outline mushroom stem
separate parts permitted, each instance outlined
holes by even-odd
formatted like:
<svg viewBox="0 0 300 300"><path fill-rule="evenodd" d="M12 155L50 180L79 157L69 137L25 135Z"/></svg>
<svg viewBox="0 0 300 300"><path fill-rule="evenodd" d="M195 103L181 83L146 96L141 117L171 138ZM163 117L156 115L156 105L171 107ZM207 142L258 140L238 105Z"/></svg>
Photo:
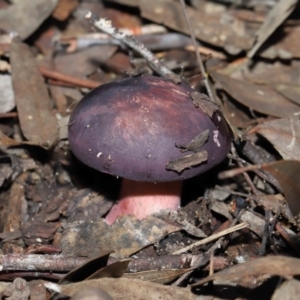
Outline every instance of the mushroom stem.
<svg viewBox="0 0 300 300"><path fill-rule="evenodd" d="M175 210L180 206L180 202L182 185L182 181L164 182L155 183L151 182L139 182L126 179L123 179L119 199L113 206L105 219L107 224L112 224L119 215L128 214L133 214L140 220L153 213L155 213L163 209Z"/></svg>

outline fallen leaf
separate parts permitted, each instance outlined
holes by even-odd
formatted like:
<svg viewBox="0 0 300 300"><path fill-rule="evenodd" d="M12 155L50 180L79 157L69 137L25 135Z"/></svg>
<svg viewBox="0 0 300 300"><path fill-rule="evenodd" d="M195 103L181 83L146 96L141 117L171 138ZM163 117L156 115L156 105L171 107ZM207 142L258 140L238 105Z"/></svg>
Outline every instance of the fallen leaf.
<svg viewBox="0 0 300 300"><path fill-rule="evenodd" d="M295 219L299 224L300 218L300 184L299 186L300 178L300 161L290 160L281 160L262 166L262 169L267 171L273 175L279 183L283 190L285 196L286 202L287 202L291 212L295 218Z"/></svg>
<svg viewBox="0 0 300 300"><path fill-rule="evenodd" d="M35 300L45 300L47 299L46 292L47 292L42 280L32 280L28 282L28 286L29 284L31 294L30 295L30 299Z"/></svg>
<svg viewBox="0 0 300 300"><path fill-rule="evenodd" d="M249 51L247 55L250 59L251 58L255 55L257 51L270 36L282 23L292 12L296 6L297 1L299 0L280 0L279 2L275 4L271 11L268 14L264 22L261 27L258 31L256 35L257 35L257 40L250 51Z"/></svg>
<svg viewBox="0 0 300 300"><path fill-rule="evenodd" d="M12 232L16 230L19 230L21 222L26 219L27 211L27 207L24 193L25 193L24 189L25 181L27 178L27 174L23 172L18 178L12 185L10 189L9 198L6 208L8 212L4 221L3 219L4 228L3 226L3 232Z"/></svg>
<svg viewBox="0 0 300 300"><path fill-rule="evenodd" d="M122 276L125 272L126 271L131 260L129 259L123 259L125 260L118 261L107 266L97 271L86 279L89 280L102 278L109 277L118 278Z"/></svg>
<svg viewBox="0 0 300 300"><path fill-rule="evenodd" d="M244 22L224 12L210 14L203 10L196 10L189 6L188 5L187 12L193 29L197 38L210 44L220 47L224 47L227 52L234 55L240 53L242 49L249 49L252 45L254 38L255 37L248 32ZM150 20L155 23L162 24L172 29L189 35L190 33L185 20L180 3L169 0L157 1L139 1L139 7L142 17ZM231 20L226 22L223 21L224 18Z"/></svg>
<svg viewBox="0 0 300 300"><path fill-rule="evenodd" d="M56 19L62 22L63 21L67 20L68 18L78 5L78 0L60 0L53 13L52 16Z"/></svg>
<svg viewBox="0 0 300 300"><path fill-rule="evenodd" d="M248 80L252 82L257 83L264 85L269 85L273 87L279 83L288 85L299 86L300 84L300 74L299 70L300 66L300 61L294 60L289 64L285 64L279 61L277 61L271 64L267 63L264 61L259 61L251 68L241 71L241 67L239 71L237 71L233 77L238 76L243 76Z"/></svg>
<svg viewBox="0 0 300 300"><path fill-rule="evenodd" d="M21 143L7 136L0 131L0 145L3 146L13 146L20 145Z"/></svg>
<svg viewBox="0 0 300 300"><path fill-rule="evenodd" d="M244 211L241 216L240 218L242 222L244 222L248 224L248 228L252 231L256 233L258 236L263 237L265 233L264 231L265 221L264 219L256 215L252 212L248 211Z"/></svg>
<svg viewBox="0 0 300 300"><path fill-rule="evenodd" d="M300 160L300 122L299 117L292 117L288 118L285 118L268 121L258 125L250 130L251 133L256 132L262 135L271 142L276 149L281 155L285 159L291 159Z"/></svg>
<svg viewBox="0 0 300 300"><path fill-rule="evenodd" d="M58 291L62 294L71 297L77 292L89 288L94 287L99 288L106 292L115 300L131 299L144 300L153 300L157 299L170 300L196 300L197 296L192 293L190 289L173 286L166 286L159 284L135 279L121 278L103 278L99 279L90 280L72 284L59 286L59 285L51 283L45 283L46 288Z"/></svg>
<svg viewBox="0 0 300 300"><path fill-rule="evenodd" d="M128 273L124 274L123 278L133 279L137 279L145 281L153 282L162 284L166 284L176 279L180 276L192 270L193 269L166 269L164 270L151 270L142 272L132 273Z"/></svg>
<svg viewBox="0 0 300 300"><path fill-rule="evenodd" d="M299 280L294 279L290 279L282 283L281 286L276 289L271 299L272 300L295 300L299 299L300 289L300 284Z"/></svg>
<svg viewBox="0 0 300 300"><path fill-rule="evenodd" d="M299 50L300 45L300 41L298 37L300 33L300 26L289 26L287 25L280 28L268 39L268 43L266 43L266 47L262 47L261 51L259 51L259 56L265 58L274 59L279 58L282 60L292 60L292 58L299 58L300 56Z"/></svg>
<svg viewBox="0 0 300 300"><path fill-rule="evenodd" d="M16 32L21 39L23 40L29 37L42 23L52 12L57 4L59 0L23 0L21 1L14 1L13 4L6 8L0 10L0 28L7 32Z"/></svg>
<svg viewBox="0 0 300 300"><path fill-rule="evenodd" d="M244 105L261 113L268 115L279 117L287 117L292 116L296 113L300 112L300 106L296 105L280 95L270 87L268 86L257 85L246 81L237 80L221 74L214 71L210 73L214 79L216 81L221 84L224 90L232 96L236 100Z"/></svg>
<svg viewBox="0 0 300 300"><path fill-rule="evenodd" d="M89 279L95 279L105 277L119 277L123 275L127 268L130 261L131 260L127 260L119 262L119 261L111 264L107 266L109 255L112 253L109 251L101 254L96 257L89 260L70 272L60 279L59 284L68 284L77 282Z"/></svg>
<svg viewBox="0 0 300 300"><path fill-rule="evenodd" d="M193 287L197 287L202 285L208 282L216 280L223 281L230 281L234 280L236 282L242 281L242 278L249 276L255 276L265 274L283 276L292 276L300 274L300 259L290 257L280 256L269 256L267 257L259 258L249 261L245 263L236 265L228 268L205 278L201 280L196 283L191 285Z"/></svg>
<svg viewBox="0 0 300 300"><path fill-rule="evenodd" d="M1 74L0 77L0 114L3 113L9 112L10 111L15 107L14 94L12 86L12 80L10 75L5 74Z"/></svg>
<svg viewBox="0 0 300 300"><path fill-rule="evenodd" d="M91 287L80 291L76 293L72 296L72 300L92 300L90 299L99 300L114 300L109 294L98 288Z"/></svg>
<svg viewBox="0 0 300 300"><path fill-rule="evenodd" d="M29 299L31 292L27 281L21 278L16 278L13 282L6 287L2 294L4 297L10 300L18 299L23 300Z"/></svg>
<svg viewBox="0 0 300 300"><path fill-rule="evenodd" d="M12 79L19 120L22 131L27 140L37 145L47 148L51 147L58 137L58 131L56 119L52 111L51 102L46 85L43 78L38 70L38 65L30 50L29 46L20 42L15 39L11 45L11 53L10 53L12 69Z"/></svg>
<svg viewBox="0 0 300 300"><path fill-rule="evenodd" d="M166 235L181 229L171 225L154 217L150 216L141 221L130 215L125 215L120 217L111 225L107 225L103 219L96 222L76 222L68 225L65 231L62 233L61 244L62 253L68 255L90 256L95 254L96 251L101 252L109 251L113 250L112 256L119 258L127 257L144 247L157 242Z"/></svg>
<svg viewBox="0 0 300 300"><path fill-rule="evenodd" d="M279 83L280 84L276 84L274 87L276 90L277 91L285 97L297 104L300 105L300 88L299 86L287 84Z"/></svg>
<svg viewBox="0 0 300 300"><path fill-rule="evenodd" d="M11 167L7 164L0 164L1 168L0 169L0 187L1 187L6 179L10 178L10 177L13 173L13 171Z"/></svg>

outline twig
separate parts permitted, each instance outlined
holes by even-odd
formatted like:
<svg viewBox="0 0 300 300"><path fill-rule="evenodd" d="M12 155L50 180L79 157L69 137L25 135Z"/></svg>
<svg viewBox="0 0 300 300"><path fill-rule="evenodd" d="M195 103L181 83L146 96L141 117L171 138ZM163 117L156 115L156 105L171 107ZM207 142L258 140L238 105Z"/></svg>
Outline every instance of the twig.
<svg viewBox="0 0 300 300"><path fill-rule="evenodd" d="M265 171L256 169L257 170L252 170L255 174L275 187L277 188L280 193L283 193L283 191L281 187L279 185L276 179L269 173ZM234 155L228 154L227 157L236 161L240 161L243 165L244 166L253 166L253 164L251 164L243 159ZM255 164L260 164L257 162L255 162Z"/></svg>
<svg viewBox="0 0 300 300"><path fill-rule="evenodd" d="M34 254L8 254L4 255L0 255L0 279L3 273L29 272L31 271L43 273L51 272L54 273L65 273L77 268L88 261L89 258L83 257L68 256L59 254L54 255ZM180 269L189 267L191 262L195 260L195 255L187 254L181 255L164 255L157 257L149 258L145 259L144 257L138 258L132 257L127 269L127 272L138 272L156 269L160 269L163 265L165 269ZM228 259L221 256L219 257L215 257L214 262L214 269L218 270L224 268L224 266L228 264ZM116 258L110 257L108 261L108 265L119 261Z"/></svg>
<svg viewBox="0 0 300 300"><path fill-rule="evenodd" d="M251 179L249 175L247 174L249 173L244 172L242 173L246 181L250 187L253 193L253 194L258 195L258 192ZM234 144L232 142L231 147L231 151L233 154L233 155L238 157ZM239 167L244 167L243 163L242 163L238 160L237 159L237 163Z"/></svg>
<svg viewBox="0 0 300 300"><path fill-rule="evenodd" d="M210 261L209 272L209 276L213 275L214 271L213 265L214 263L214 251L211 251L210 256Z"/></svg>
<svg viewBox="0 0 300 300"><path fill-rule="evenodd" d="M4 113L0 114L0 119L3 118L11 118L19 116L18 115L18 113L16 112L6 112L8 113Z"/></svg>
<svg viewBox="0 0 300 300"><path fill-rule="evenodd" d="M203 62L200 55L199 51L195 50L195 55L196 53L197 62L201 72L204 79L204 83L207 90L207 92L211 100L212 101L216 103L209 83L207 74L205 70ZM185 18L188 26L191 38L193 42L194 47L197 49L198 48L194 32L191 26L190 20L188 15L186 6L185 1L186 0L180 0L184 13Z"/></svg>
<svg viewBox="0 0 300 300"><path fill-rule="evenodd" d="M269 222L270 224L270 212L271 211L265 210L265 220L264 233L263 235L261 244L259 252L259 256L263 256L265 254L267 243L270 233Z"/></svg>
<svg viewBox="0 0 300 300"><path fill-rule="evenodd" d="M23 271L25 272L0 272L0 280L3 281L11 281L19 277L24 278L37 279L41 279L41 278L53 281L57 281L61 279L63 276L64 275L60 273L46 272L41 272L31 271L27 272Z"/></svg>
<svg viewBox="0 0 300 300"><path fill-rule="evenodd" d="M173 255L180 254L199 246L210 242L215 240L228 234L244 228L248 227L248 224L243 222L244 223L239 224L235 226L222 231L212 235L211 236L204 239L196 242L190 245L176 251L172 253Z"/></svg>
<svg viewBox="0 0 300 300"><path fill-rule="evenodd" d="M224 236L220 238L210 247L210 249L201 255L196 256L196 259L191 261L191 267L195 269L197 269L203 266L205 266L210 260L210 262L209 266L207 266L203 269L209 270L210 274L215 268L214 263L215 265L215 260L214 253L216 249L220 247L220 244L222 244L224 239ZM190 276L193 271L191 271L182 275L174 284L175 285L179 285ZM229 228L229 229L235 227L234 226L237 222L240 216L244 210L241 210L239 214L235 220L233 220ZM227 228L226 230L218 232L216 235L227 230L228 230Z"/></svg>
<svg viewBox="0 0 300 300"><path fill-rule="evenodd" d="M42 75L48 78L54 79L60 81L75 85L76 86L90 88L92 89L97 87L102 84L101 83L101 82L94 81L85 79L77 78L64 74L61 73L56 71L50 70L42 66L39 66L39 69Z"/></svg>
<svg viewBox="0 0 300 300"><path fill-rule="evenodd" d="M265 165L251 165L250 166L233 169L231 170L223 171L218 174L218 178L220 179L224 179L231 178L240 174L244 172L253 171L258 169L262 169L260 168ZM264 164L266 165L268 164Z"/></svg>
<svg viewBox="0 0 300 300"><path fill-rule="evenodd" d="M281 225L278 221L275 226L276 230L280 233L282 237L292 248L297 254L298 256L300 255L300 251L297 244L296 243L289 235L286 231Z"/></svg>
<svg viewBox="0 0 300 300"><path fill-rule="evenodd" d="M144 44L138 41L133 37L119 31L119 30L112 26L111 21L102 18L98 19L95 15L90 12L86 13L86 18L99 30L109 35L118 40L121 40L124 44L137 52L148 61L149 65L158 73L162 76L172 78L174 81L179 82L181 81L179 77L174 73L166 67L166 65L161 62L155 55L144 46Z"/></svg>
<svg viewBox="0 0 300 300"><path fill-rule="evenodd" d="M217 240L214 244L206 253L209 254L212 252L215 252L219 247L220 249L221 244L224 244L221 246L226 246L226 243L224 243L224 236L223 236ZM231 223L228 229L225 230L233 229L233 228L238 226L242 224L246 224L248 227L248 224L246 223L242 223L236 226L235 225L240 219L245 210L246 209L241 209L236 217ZM224 231L219 232L220 233ZM228 242L227 243L228 245Z"/></svg>

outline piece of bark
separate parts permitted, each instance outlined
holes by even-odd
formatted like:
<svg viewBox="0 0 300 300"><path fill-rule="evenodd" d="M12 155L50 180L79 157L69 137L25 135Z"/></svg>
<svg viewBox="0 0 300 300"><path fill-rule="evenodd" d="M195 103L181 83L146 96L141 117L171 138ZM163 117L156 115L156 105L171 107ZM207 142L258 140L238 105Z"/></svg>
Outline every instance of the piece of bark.
<svg viewBox="0 0 300 300"><path fill-rule="evenodd" d="M203 151L188 155L171 161L166 165L166 169L169 170L171 170L180 173L184 170L192 167L198 165L207 160L208 156L208 155L207 151Z"/></svg>
<svg viewBox="0 0 300 300"><path fill-rule="evenodd" d="M204 144L205 144L208 139L209 135L209 130L206 130L201 133L195 138L187 145L179 145L175 144L176 148L177 147L182 149L179 151L184 152L191 151L195 153L199 151Z"/></svg>
<svg viewBox="0 0 300 300"><path fill-rule="evenodd" d="M208 96L202 93L195 91L196 92L192 92L190 95L193 100L193 104L194 104L196 108L199 108L211 118L214 112L218 110L219 109L217 105L213 102L212 102Z"/></svg>

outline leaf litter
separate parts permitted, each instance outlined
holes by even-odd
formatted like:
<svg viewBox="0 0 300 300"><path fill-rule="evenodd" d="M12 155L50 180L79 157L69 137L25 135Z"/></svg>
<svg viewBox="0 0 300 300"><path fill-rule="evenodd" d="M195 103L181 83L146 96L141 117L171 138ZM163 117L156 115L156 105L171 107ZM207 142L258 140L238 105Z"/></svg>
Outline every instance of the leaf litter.
<svg viewBox="0 0 300 300"><path fill-rule="evenodd" d="M269 299L284 299L282 295L288 289L291 299L298 299L298 238L300 206L299 199L299 84L299 1L214 1L189 1L187 11L197 42L193 45L180 2L116 0L94 2L68 0L46 1L0 1L0 166L0 224L1 254L0 291L8 299L49 299L53 290L77 300L92 293L111 299L135 298L140 299L194 299L208 294L226 300L226 292L215 293L220 282L230 285L238 297L248 298L233 283L244 286L253 293L260 293L259 286L262 282L272 283L272 275L284 278L272 291L265 289ZM163 64L176 82L192 82L196 90L190 95L195 107L211 117L215 110L220 110L235 135L230 157L211 172L185 181L182 196L182 207L176 212L165 211L140 221L131 216L122 216L110 227L103 221L119 191L120 179L93 171L79 163L70 153L67 138L67 120L76 103L94 86L145 72L153 72L149 66L156 61L154 71L160 73ZM99 17L109 19L115 27L134 35L155 53L150 60L142 58L121 41L116 42L111 37L94 33L90 23L84 19L87 10ZM201 148L208 138L205 130L186 145L173 144L181 152L191 152L181 161L171 161L167 168L178 173L205 162L210 153L201 152ZM195 49L200 52L210 83L207 91L196 62ZM214 280L214 287L201 285ZM207 97L207 93L213 96L217 104Z"/></svg>

